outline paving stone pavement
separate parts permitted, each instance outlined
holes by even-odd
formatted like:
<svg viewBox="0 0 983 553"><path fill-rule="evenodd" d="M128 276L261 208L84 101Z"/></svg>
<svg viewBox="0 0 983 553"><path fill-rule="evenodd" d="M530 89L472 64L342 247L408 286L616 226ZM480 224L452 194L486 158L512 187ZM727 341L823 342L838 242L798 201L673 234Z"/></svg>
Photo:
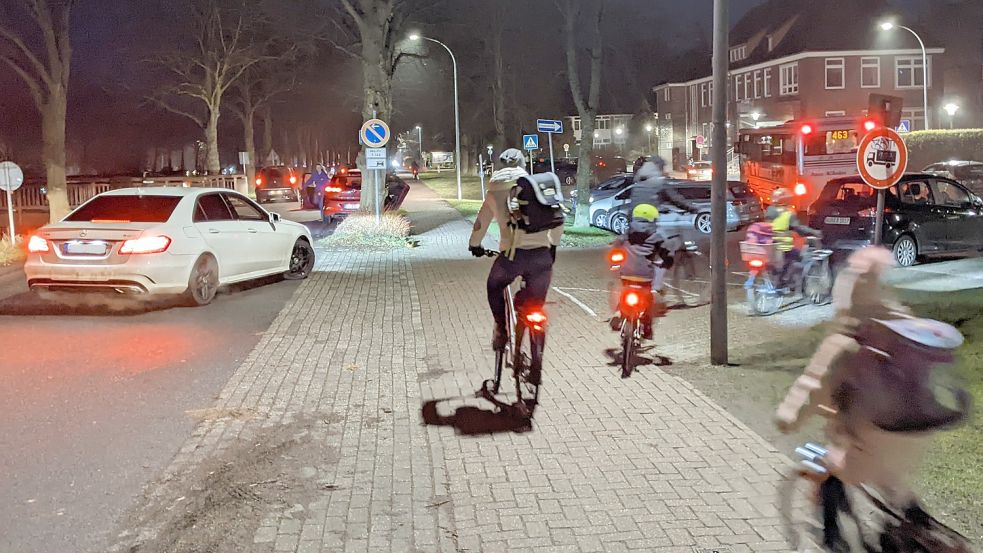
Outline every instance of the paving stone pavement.
<svg viewBox="0 0 983 553"><path fill-rule="evenodd" d="M262 503L247 543L237 543L230 551L460 552L593 551L693 552L696 546L737 553L786 550L775 505L775 487L788 460L748 428L681 379L650 365L623 381L603 351L617 344L600 315L591 317L572 301L551 292L544 387L531 431L500 431L503 419L489 414L489 406L471 396L482 380L491 375L490 320L483 282L492 261L471 259L464 244L471 225L425 186L415 184L405 204L420 247L391 253L319 252L316 272L299 289L225 387L211 410L137 509L148 512L161 503L179 506L193 470L225 455L233 466L242 446L284 428L294 443L276 477L298 483L287 501ZM673 337L657 350L681 367L705 354L706 311L697 309L670 315L665 335ZM604 268L598 252L560 253L554 284L603 288ZM172 523L158 516L135 516L139 523L123 528L116 550L159 540ZM442 424L425 426L421 412L425 404ZM283 468L300 458L300 468Z"/></svg>

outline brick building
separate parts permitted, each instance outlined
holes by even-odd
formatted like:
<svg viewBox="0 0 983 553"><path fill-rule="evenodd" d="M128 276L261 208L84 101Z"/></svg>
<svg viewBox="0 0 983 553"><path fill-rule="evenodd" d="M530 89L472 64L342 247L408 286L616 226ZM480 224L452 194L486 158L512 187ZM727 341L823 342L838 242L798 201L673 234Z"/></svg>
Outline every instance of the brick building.
<svg viewBox="0 0 983 553"><path fill-rule="evenodd" d="M791 119L866 115L871 93L903 97L902 119L907 120L912 130L925 128L922 82L928 75L930 122L933 128L949 125L941 109L946 97L943 79L946 64L945 49L925 35L928 71L923 67L921 49L912 35L905 30L882 31L877 26L884 12L882 2L849 3L841 9L830 10L825 3L808 0L772 0L750 11L732 30L730 41L730 69L728 77L728 122L730 141L734 139L737 129L779 124ZM653 88L659 114L659 136L672 138L660 140L660 154L677 162L710 152L697 146L698 137L703 136L709 146L712 116L713 86L708 66L703 76L690 80L660 84Z"/></svg>

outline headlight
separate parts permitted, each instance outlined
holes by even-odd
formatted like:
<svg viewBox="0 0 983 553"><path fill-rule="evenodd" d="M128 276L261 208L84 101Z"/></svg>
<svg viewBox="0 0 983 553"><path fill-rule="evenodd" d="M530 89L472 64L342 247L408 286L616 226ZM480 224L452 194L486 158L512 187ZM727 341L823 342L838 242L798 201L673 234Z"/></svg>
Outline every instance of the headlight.
<svg viewBox="0 0 983 553"><path fill-rule="evenodd" d="M590 195L592 196L589 196L589 203L593 203L595 200L594 196Z"/></svg>

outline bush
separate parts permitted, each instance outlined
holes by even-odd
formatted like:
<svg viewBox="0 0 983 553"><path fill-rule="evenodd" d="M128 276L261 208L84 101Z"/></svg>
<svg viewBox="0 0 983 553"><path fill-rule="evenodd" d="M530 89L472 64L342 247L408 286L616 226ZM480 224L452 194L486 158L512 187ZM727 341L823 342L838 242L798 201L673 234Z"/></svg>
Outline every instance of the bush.
<svg viewBox="0 0 983 553"><path fill-rule="evenodd" d="M919 171L933 163L955 159L976 160L983 160L983 129L961 129L959 130L940 130L916 131L907 134L903 137L909 151L909 171Z"/></svg>
<svg viewBox="0 0 983 553"><path fill-rule="evenodd" d="M381 251L404 248L410 245L407 239L410 231L410 223L408 219L399 213L385 212L377 225L374 214L361 212L350 215L339 224L332 235L317 241L318 246L327 248Z"/></svg>
<svg viewBox="0 0 983 553"><path fill-rule="evenodd" d="M0 236L0 267L11 265L21 261L26 257L26 252L24 251L23 238L19 236L15 238L15 242L12 246L6 235Z"/></svg>

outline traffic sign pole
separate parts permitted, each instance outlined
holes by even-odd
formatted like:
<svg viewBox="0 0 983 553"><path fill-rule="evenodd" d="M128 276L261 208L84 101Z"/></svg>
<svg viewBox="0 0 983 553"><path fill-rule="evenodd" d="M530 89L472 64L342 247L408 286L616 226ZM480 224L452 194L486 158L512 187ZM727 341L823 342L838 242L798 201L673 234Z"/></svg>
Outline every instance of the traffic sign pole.
<svg viewBox="0 0 983 553"><path fill-rule="evenodd" d="M6 190L7 200L7 207L9 224L8 231L8 239L11 245L15 245L15 234L14 215L12 206L13 202L12 192L8 189Z"/></svg>
<svg viewBox="0 0 983 553"><path fill-rule="evenodd" d="M550 158L551 172L555 174L555 166L553 148L552 133L548 133L549 141L549 148Z"/></svg>
<svg viewBox="0 0 983 553"><path fill-rule="evenodd" d="M885 189L880 189L878 192L876 206L876 213L874 237L873 241L874 245L880 245L882 241L883 220L885 207Z"/></svg>

